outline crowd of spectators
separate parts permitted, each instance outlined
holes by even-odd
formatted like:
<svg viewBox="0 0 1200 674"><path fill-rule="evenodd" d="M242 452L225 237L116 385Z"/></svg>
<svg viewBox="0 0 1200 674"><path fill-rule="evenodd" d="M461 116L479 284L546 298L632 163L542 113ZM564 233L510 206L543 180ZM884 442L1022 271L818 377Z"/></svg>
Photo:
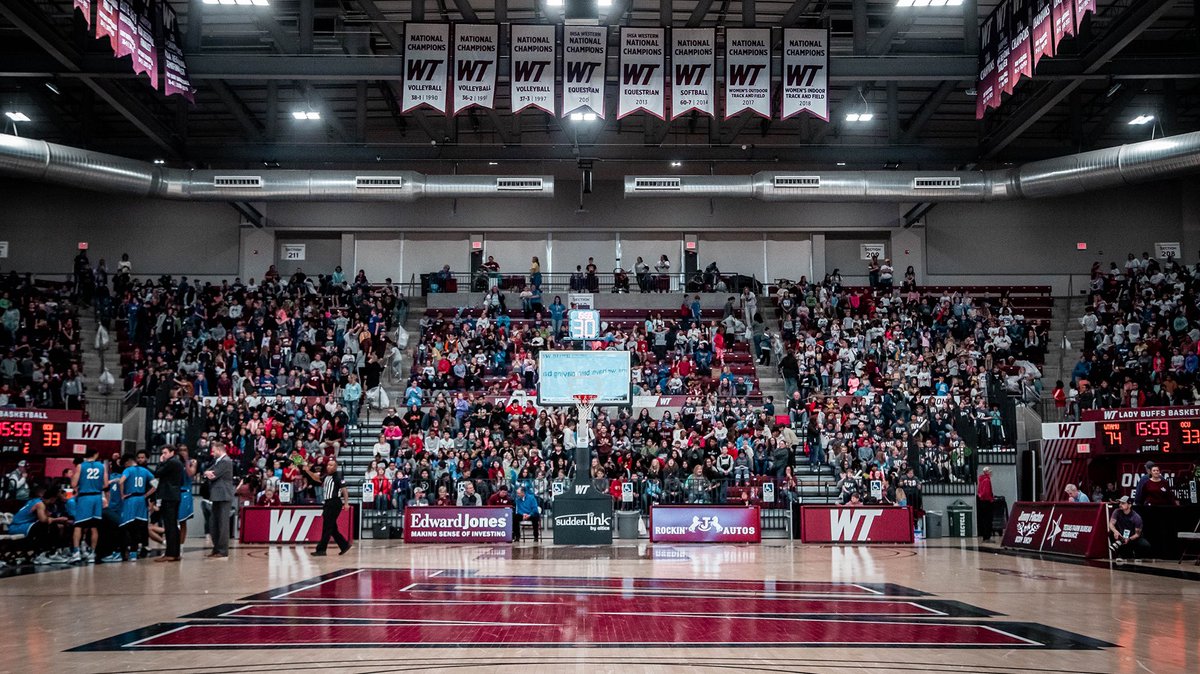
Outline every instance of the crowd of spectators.
<svg viewBox="0 0 1200 674"><path fill-rule="evenodd" d="M21 275L12 271L0 276L0 407L30 407L81 410L84 404L85 385L82 373L81 346L83 342L77 312L77 305L70 286L62 283L35 282L30 274Z"/></svg>

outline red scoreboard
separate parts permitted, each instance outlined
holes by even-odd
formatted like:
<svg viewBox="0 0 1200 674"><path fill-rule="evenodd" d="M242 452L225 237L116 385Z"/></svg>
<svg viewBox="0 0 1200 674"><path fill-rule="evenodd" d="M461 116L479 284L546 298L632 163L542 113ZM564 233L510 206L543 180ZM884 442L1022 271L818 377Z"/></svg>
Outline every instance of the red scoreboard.
<svg viewBox="0 0 1200 674"><path fill-rule="evenodd" d="M0 459L64 456L82 454L88 446L97 446L101 449L119 449L122 441L122 424L84 422L81 412L62 410L17 409L0 410Z"/></svg>
<svg viewBox="0 0 1200 674"><path fill-rule="evenodd" d="M1200 452L1200 419L1158 419L1153 420L1104 421L1097 423L1097 440L1104 451L1114 453L1171 452Z"/></svg>

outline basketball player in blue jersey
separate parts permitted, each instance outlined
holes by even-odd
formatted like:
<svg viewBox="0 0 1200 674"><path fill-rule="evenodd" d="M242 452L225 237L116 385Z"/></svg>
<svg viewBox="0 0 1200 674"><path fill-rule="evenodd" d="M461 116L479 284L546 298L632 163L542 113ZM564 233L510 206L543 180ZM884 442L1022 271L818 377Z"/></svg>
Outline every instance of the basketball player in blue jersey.
<svg viewBox="0 0 1200 674"><path fill-rule="evenodd" d="M181 498L178 513L178 520L180 532L180 545L187 541L187 523L194 515L193 489L194 479L198 469L196 460L190 458L188 447L181 443L178 447L178 455L184 466L183 478L181 488Z"/></svg>
<svg viewBox="0 0 1200 674"><path fill-rule="evenodd" d="M131 550L129 559L137 560L139 550L145 556L149 543L148 518L148 497L153 494L154 488L151 483L155 476L146 467L136 464L133 455L126 455L124 459L125 469L120 477L122 506L121 520L120 524L125 537L127 547Z"/></svg>
<svg viewBox="0 0 1200 674"><path fill-rule="evenodd" d="M114 459L112 468L117 469L116 475L109 480L109 485L106 491L107 501L103 511L103 521L106 529L101 538L102 547L111 551L109 555L97 561L108 563L126 561L128 551L125 533L120 526L122 515L122 506L119 459Z"/></svg>
<svg viewBox="0 0 1200 674"><path fill-rule="evenodd" d="M8 534L23 535L29 539L33 551L42 550L32 561L37 565L66 563L68 558L53 551L61 539L60 534L66 535L60 530L69 525L69 518L54 515L52 508L60 498L58 490L35 486L31 492L32 497L13 517L8 530Z"/></svg>
<svg viewBox="0 0 1200 674"><path fill-rule="evenodd" d="M93 447L88 449L83 462L78 465L71 477L71 485L76 494L74 498L75 518L75 527L73 533L71 555L69 559L71 563L86 563L95 561L95 549L98 543L102 512L107 500L105 492L109 479L107 467L104 463L98 460L98 449ZM90 531L90 550L83 553L80 549L84 528Z"/></svg>

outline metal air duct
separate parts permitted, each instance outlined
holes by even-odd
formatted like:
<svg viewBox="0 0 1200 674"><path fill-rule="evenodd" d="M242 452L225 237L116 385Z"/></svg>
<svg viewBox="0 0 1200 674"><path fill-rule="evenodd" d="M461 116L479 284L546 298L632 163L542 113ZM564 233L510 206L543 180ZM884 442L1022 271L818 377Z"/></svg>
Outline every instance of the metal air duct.
<svg viewBox="0 0 1200 674"><path fill-rule="evenodd" d="M553 198L554 176L430 175L409 171L202 170L177 169L110 155L0 133L0 174L119 194L192 201L276 201L280 200L369 202L410 201L422 198Z"/></svg>

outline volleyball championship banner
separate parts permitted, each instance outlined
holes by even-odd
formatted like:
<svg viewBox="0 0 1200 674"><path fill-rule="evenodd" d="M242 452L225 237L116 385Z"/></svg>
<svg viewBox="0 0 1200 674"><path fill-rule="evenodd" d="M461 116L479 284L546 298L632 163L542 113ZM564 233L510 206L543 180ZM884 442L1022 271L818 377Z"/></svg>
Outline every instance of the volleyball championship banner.
<svg viewBox="0 0 1200 674"><path fill-rule="evenodd" d="M405 543L468 543L511 542L513 533L513 509L505 506L493 507L431 507L409 508L405 510L403 535Z"/></svg>
<svg viewBox="0 0 1200 674"><path fill-rule="evenodd" d="M787 28L783 34L783 74L782 119L786 120L802 112L807 112L824 121L829 122L828 99L829 32L823 29L803 29Z"/></svg>
<svg viewBox="0 0 1200 674"><path fill-rule="evenodd" d="M639 110L665 120L665 71L666 31L662 28L638 28L622 27L620 34L620 68L618 120Z"/></svg>
<svg viewBox="0 0 1200 674"><path fill-rule="evenodd" d="M671 99L672 120L693 110L714 117L716 39L715 28L680 28L671 30L671 62L672 66Z"/></svg>
<svg viewBox="0 0 1200 674"><path fill-rule="evenodd" d="M133 70L137 73L146 73L149 77L152 88L158 89L158 53L153 22L154 8L152 3L146 0L140 10L135 13L136 31L136 46L133 56Z"/></svg>
<svg viewBox="0 0 1200 674"><path fill-rule="evenodd" d="M447 77L450 24L434 24L408 23L406 27L404 42L404 76L401 113L407 113L424 106L444 114L447 110Z"/></svg>
<svg viewBox="0 0 1200 674"><path fill-rule="evenodd" d="M607 27L565 25L564 29L563 46L563 80L561 116L565 118L575 112L593 112L601 119L605 117L604 94L607 53Z"/></svg>
<svg viewBox="0 0 1200 674"><path fill-rule="evenodd" d="M912 513L910 507L884 506L843 506L807 505L800 508L800 537L803 543L909 543L914 542Z"/></svg>
<svg viewBox="0 0 1200 674"><path fill-rule="evenodd" d="M257 506L249 506L240 509L241 523L239 541L245 543L314 543L319 541L323 525L322 506L261 507ZM340 510L337 521L338 529L348 542L353 540L353 508Z"/></svg>
<svg viewBox="0 0 1200 674"><path fill-rule="evenodd" d="M1052 0L1052 17L1054 41L1054 49L1056 53L1061 42L1067 37L1075 35L1074 0Z"/></svg>
<svg viewBox="0 0 1200 674"><path fill-rule="evenodd" d="M119 9L118 0L98 0L96 12L95 35L97 39L108 36L110 48L115 54L117 49L118 19Z"/></svg>
<svg viewBox="0 0 1200 674"><path fill-rule="evenodd" d="M1088 558L1102 558L1108 556L1107 540L1107 521L1108 505L1103 503L1039 503L1019 502L1014 505L1005 530L1002 547L1023 550L1053 553Z"/></svg>
<svg viewBox="0 0 1200 674"><path fill-rule="evenodd" d="M726 32L725 97L725 119L729 119L747 110L768 120L771 116L771 46L770 29L744 28L728 28Z"/></svg>
<svg viewBox="0 0 1200 674"><path fill-rule="evenodd" d="M463 111L476 106L487 109L494 109L499 36L499 27L495 24L456 24L454 35L454 75L453 114L457 115Z"/></svg>
<svg viewBox="0 0 1200 674"><path fill-rule="evenodd" d="M121 57L133 54L137 48L137 36L136 21L130 0L119 0L117 11L117 25L115 55Z"/></svg>
<svg viewBox="0 0 1200 674"><path fill-rule="evenodd" d="M656 505L651 508L649 523L651 542L698 543L761 543L761 514L758 506L662 506Z"/></svg>
<svg viewBox="0 0 1200 674"><path fill-rule="evenodd" d="M92 24L91 17L91 6L92 0L73 0L73 7L80 10L87 26L90 28Z"/></svg>
<svg viewBox="0 0 1200 674"><path fill-rule="evenodd" d="M513 113L519 113L530 106L553 115L555 95L555 64L557 57L555 38L555 26L512 25L510 37L510 62L511 66L510 87L510 106Z"/></svg>
<svg viewBox="0 0 1200 674"><path fill-rule="evenodd" d="M162 6L162 25L164 45L163 51L164 65L163 92L166 96L179 95L194 103L194 90L191 84L180 43L180 35L177 15L168 3L164 2Z"/></svg>

